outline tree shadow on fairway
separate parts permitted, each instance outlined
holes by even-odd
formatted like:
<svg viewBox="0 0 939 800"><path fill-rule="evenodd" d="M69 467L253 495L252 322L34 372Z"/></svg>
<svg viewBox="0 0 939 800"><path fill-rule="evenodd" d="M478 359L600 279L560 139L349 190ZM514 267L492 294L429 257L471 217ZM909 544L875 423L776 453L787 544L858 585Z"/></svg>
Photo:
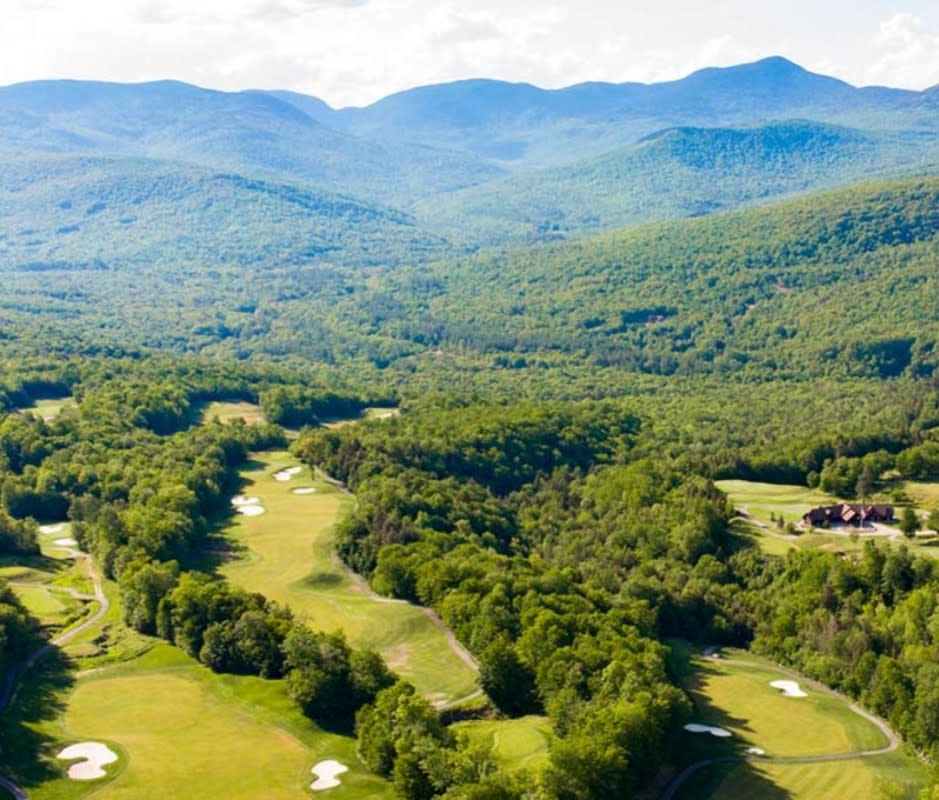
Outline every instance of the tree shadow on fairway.
<svg viewBox="0 0 939 800"><path fill-rule="evenodd" d="M0 770L23 788L33 787L62 776L62 768L54 758L62 742L45 732L47 724L60 718L65 709L65 699L74 682L74 664L59 648L52 648L21 677L11 707L0 716Z"/></svg>
<svg viewBox="0 0 939 800"><path fill-rule="evenodd" d="M760 761L743 760L717 763L705 767L690 775L673 796L673 800L792 800L794 795L786 789L775 784L770 777L760 770Z"/></svg>

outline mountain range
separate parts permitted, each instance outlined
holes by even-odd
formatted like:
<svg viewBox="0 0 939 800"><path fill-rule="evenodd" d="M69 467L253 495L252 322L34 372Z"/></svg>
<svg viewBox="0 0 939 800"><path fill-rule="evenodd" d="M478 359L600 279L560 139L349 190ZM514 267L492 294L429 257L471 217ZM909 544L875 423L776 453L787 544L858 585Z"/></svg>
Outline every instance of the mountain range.
<svg viewBox="0 0 939 800"><path fill-rule="evenodd" d="M147 262L168 251L163 243L180 239L179 258L276 263L298 258L370 264L385 257L359 246L361 215L333 212L336 207L368 209L370 218L391 220L409 230L388 252L387 264L439 256L442 237L460 251L490 245L571 238L621 225L707 214L882 177L933 175L939 163L939 92L857 87L812 73L780 57L735 67L701 70L681 80L650 85L589 83L556 90L490 80L461 81L403 91L363 108L334 109L318 98L285 91L218 92L172 81L130 85L75 81L40 81L0 89L0 266L110 262ZM290 217L309 213L333 228L311 223L312 243L299 241ZM26 217L44 220L44 235L24 234ZM73 219L79 207L108 209L96 219ZM207 231L238 231L216 247Z"/></svg>

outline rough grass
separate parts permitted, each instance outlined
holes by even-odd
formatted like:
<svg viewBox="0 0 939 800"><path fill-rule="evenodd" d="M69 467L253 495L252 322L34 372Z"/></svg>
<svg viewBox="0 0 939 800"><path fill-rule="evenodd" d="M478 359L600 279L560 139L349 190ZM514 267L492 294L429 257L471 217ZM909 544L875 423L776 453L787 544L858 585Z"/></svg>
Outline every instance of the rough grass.
<svg viewBox="0 0 939 800"><path fill-rule="evenodd" d="M30 413L38 416L47 422L53 422L66 408L73 408L77 406L74 398L68 397L67 398L45 399L38 399L31 406L15 409L23 413Z"/></svg>
<svg viewBox="0 0 939 800"><path fill-rule="evenodd" d="M489 745L496 760L500 767L510 771L525 769L535 769L545 766L548 762L548 751L551 729L547 718L539 716L527 716L519 719L495 721L473 721L461 723L454 726L455 730L466 735L472 744L484 744Z"/></svg>
<svg viewBox="0 0 939 800"><path fill-rule="evenodd" d="M476 675L452 651L444 635L421 610L404 603L376 601L348 575L334 554L334 526L340 514L353 500L324 482L314 480L307 469L287 482L274 481L273 472L298 464L287 453L260 454L244 473L241 493L259 497L267 513L254 519L235 515L221 533L241 552L219 569L231 582L285 604L313 627L322 630L344 630L353 646L374 648L382 652L391 667L433 701L449 701L468 695L476 689ZM311 495L295 495L292 489L315 485L317 492Z"/></svg>
<svg viewBox="0 0 939 800"><path fill-rule="evenodd" d="M87 676L69 697L58 735L64 741L105 741L115 743L127 756L121 775L94 796L114 799L151 796L201 798L308 798L311 766L322 759L335 758L351 768L333 797L360 800L386 798L390 795L384 782L370 773L356 760L354 739L322 732L302 717L287 697L282 682L232 676L217 676L169 646L159 645L143 658ZM52 800L61 791L60 780L33 791L34 800Z"/></svg>

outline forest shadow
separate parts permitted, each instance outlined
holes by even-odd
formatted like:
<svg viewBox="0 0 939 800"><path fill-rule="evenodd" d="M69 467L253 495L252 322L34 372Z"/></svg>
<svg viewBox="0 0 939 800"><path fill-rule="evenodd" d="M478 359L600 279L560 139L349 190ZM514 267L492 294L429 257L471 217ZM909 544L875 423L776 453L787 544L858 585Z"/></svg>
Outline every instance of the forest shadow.
<svg viewBox="0 0 939 800"><path fill-rule="evenodd" d="M719 660L709 661L697 654L687 641L673 640L669 644L668 671L690 698L694 709L689 722L735 730L735 734L728 738L719 738L706 733L677 732L673 749L677 765L681 768L703 761L713 761L713 764L694 773L675 796L675 800L706 800L719 795L719 787L733 772L735 785L746 786L746 797L757 797L761 800L786 800L792 796L789 792L773 783L759 768L762 759L752 756L746 751L755 744L744 742L736 732L753 733L749 721L715 704L707 694L706 687L709 678L722 674Z"/></svg>
<svg viewBox="0 0 939 800"><path fill-rule="evenodd" d="M52 648L21 677L11 707L0 716L0 760L4 773L16 783L25 788L35 787L61 776L61 768L54 762L55 749L62 741L44 731L49 723L59 719L65 710L67 693L75 683L75 667L71 660L60 648Z"/></svg>

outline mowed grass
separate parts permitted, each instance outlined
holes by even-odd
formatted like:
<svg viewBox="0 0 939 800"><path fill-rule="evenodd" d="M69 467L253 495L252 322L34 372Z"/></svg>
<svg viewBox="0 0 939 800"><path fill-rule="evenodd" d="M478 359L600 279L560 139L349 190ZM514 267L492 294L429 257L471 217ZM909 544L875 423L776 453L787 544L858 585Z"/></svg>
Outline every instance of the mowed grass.
<svg viewBox="0 0 939 800"><path fill-rule="evenodd" d="M347 765L351 771L342 777L343 785L330 793L338 800L383 800L391 796L386 783L368 772L356 757L354 739L321 731L302 717L287 696L283 682L214 674L169 646L159 644L143 658L84 677L68 698L58 735L63 742L102 741L113 744L122 752L122 763L112 767L121 774L95 793L95 797L133 800L148 796L191 798L270 798L274 800L309 797L310 769L317 761L334 758ZM63 795L65 778L31 790L33 800L51 800Z"/></svg>
<svg viewBox="0 0 939 800"><path fill-rule="evenodd" d="M851 711L845 701L802 680L800 686L809 696L805 698L788 698L770 685L773 681L794 679L770 663L744 651L726 651L727 658L715 659L697 656L692 663L693 669L683 682L695 705L696 713L692 721L724 728L732 732L737 743L765 750L768 755L776 757L793 757L841 754L884 747L888 743L884 735L872 723Z"/></svg>
<svg viewBox="0 0 939 800"><path fill-rule="evenodd" d="M267 513L257 517L234 516L222 533L241 550L235 558L222 566L220 572L234 584L290 606L297 615L318 630L343 630L353 646L379 649L392 668L434 702L453 701L476 690L476 674L454 654L443 632L419 609L406 603L375 600L347 574L334 552L334 528L339 517L354 500L321 480L314 480L307 469L285 482L274 480L273 473L299 465L287 452L260 454L243 475L242 494L259 498ZM316 494L296 495L293 490L304 487L316 487Z"/></svg>
<svg viewBox="0 0 939 800"><path fill-rule="evenodd" d="M928 532L920 533L915 540L911 541L882 532L873 533L862 531L855 541L848 532L800 531L800 535L789 536L772 521L781 517L787 522L798 522L805 513L813 507L841 502L841 499L802 486L770 484L738 480L717 481L718 488L725 492L738 510L749 515L750 519L735 519L732 529L739 537L752 541L769 555L784 555L792 549L819 549L851 555L862 551L866 540L896 544L905 544L920 554L939 557L939 539ZM939 503L939 484L908 482L901 485L923 512L927 511L934 497Z"/></svg>
<svg viewBox="0 0 939 800"><path fill-rule="evenodd" d="M247 402L215 402L205 403L198 411L202 422L208 422L216 418L225 424L238 419L243 419L247 425L256 425L265 422L263 413L258 405Z"/></svg>
<svg viewBox="0 0 939 800"><path fill-rule="evenodd" d="M763 761L753 761L731 765L714 765L696 774L677 796L675 800L847 800L852 799L877 800L881 798L895 800L915 800L926 779L925 770L909 766L906 758L889 755L869 759L810 764L775 764ZM891 787L895 794L884 793L885 787Z"/></svg>
<svg viewBox="0 0 939 800"><path fill-rule="evenodd" d="M904 481L897 486L910 497L919 509L924 513L928 513L939 508L939 482L909 481Z"/></svg>
<svg viewBox="0 0 939 800"><path fill-rule="evenodd" d="M539 716L527 716L519 719L490 721L486 720L459 723L454 726L455 730L466 735L471 743L490 746L497 763L502 768L511 771L540 768L548 764L548 750L552 728L547 718Z"/></svg>
<svg viewBox="0 0 939 800"><path fill-rule="evenodd" d="M840 800L844 798L877 798L883 784L901 788L902 796L913 800L926 781L926 770L905 750L877 756L816 763L781 763L759 759L737 760L750 748L762 748L769 758L823 758L880 749L888 744L886 737L876 726L850 709L848 702L807 680L792 676L764 659L744 651L724 650L718 659L681 653L681 647L675 649L682 664L676 667L695 705L694 722L721 727L733 732L732 739L717 739L705 734L686 733L687 763L712 758L730 758L728 763L718 763L692 774L676 797L680 800ZM809 697L791 699L769 685L775 680L796 680Z"/></svg>
<svg viewBox="0 0 939 800"><path fill-rule="evenodd" d="M757 520L767 524L774 518L782 517L786 522L798 522L804 514L814 507L836 503L838 499L823 492L796 485L772 484L738 480L717 481L717 487L726 493L736 508L747 513Z"/></svg>

